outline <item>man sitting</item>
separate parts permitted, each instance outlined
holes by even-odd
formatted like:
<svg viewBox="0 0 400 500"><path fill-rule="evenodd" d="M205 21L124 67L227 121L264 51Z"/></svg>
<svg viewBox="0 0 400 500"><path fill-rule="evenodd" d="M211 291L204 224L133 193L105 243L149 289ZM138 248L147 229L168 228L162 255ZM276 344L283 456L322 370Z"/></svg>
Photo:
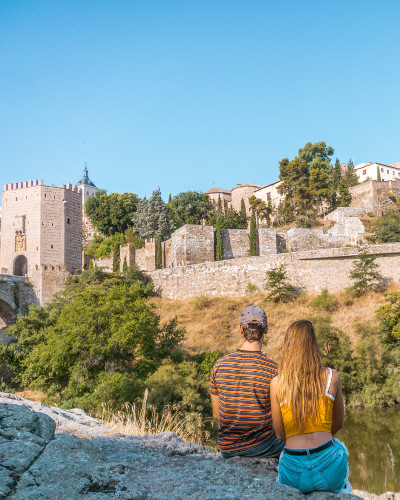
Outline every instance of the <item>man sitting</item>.
<svg viewBox="0 0 400 500"><path fill-rule="evenodd" d="M273 430L270 403L270 381L278 372L278 365L261 352L261 347L264 336L268 330L267 317L263 309L253 305L246 308L242 313L239 320L239 329L244 341L241 348L217 360L212 370L209 389L211 396L213 415L219 422L218 431L218 442L223 459L235 456L260 457L279 457L284 445L276 436Z"/></svg>

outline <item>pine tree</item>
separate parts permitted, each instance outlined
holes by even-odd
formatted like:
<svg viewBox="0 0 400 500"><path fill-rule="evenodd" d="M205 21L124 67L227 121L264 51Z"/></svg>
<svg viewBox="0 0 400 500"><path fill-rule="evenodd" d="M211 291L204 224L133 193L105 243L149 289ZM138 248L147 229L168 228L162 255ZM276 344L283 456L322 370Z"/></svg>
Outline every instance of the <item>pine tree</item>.
<svg viewBox="0 0 400 500"><path fill-rule="evenodd" d="M379 166L377 166L377 181L381 182L381 172Z"/></svg>
<svg viewBox="0 0 400 500"><path fill-rule="evenodd" d="M350 273L350 277L354 282L351 288L358 296L366 293L371 290L377 290L381 288L383 283L382 278L378 271L379 266L375 261L377 256L373 254L369 254L366 247L360 247L358 257L354 262L352 271Z"/></svg>
<svg viewBox="0 0 400 500"><path fill-rule="evenodd" d="M289 283L287 279L286 272L286 267L282 264L277 268L273 268L269 271L267 271L267 283L266 288L270 290L268 297L271 300L276 303L283 302L287 302L296 298L299 294L298 289Z"/></svg>
<svg viewBox="0 0 400 500"><path fill-rule="evenodd" d="M223 251L222 228L222 221L220 216L217 220L216 229L216 244L215 257L216 261L220 261L223 260L224 256Z"/></svg>
<svg viewBox="0 0 400 500"><path fill-rule="evenodd" d="M126 256L124 257L123 268L123 273L126 274L128 270L128 268Z"/></svg>
<svg viewBox="0 0 400 500"><path fill-rule="evenodd" d="M250 248L250 256L255 256L257 255L256 244L256 222L255 213L253 209L252 212L250 224L249 238Z"/></svg>
<svg viewBox="0 0 400 500"><path fill-rule="evenodd" d="M355 185L359 184L359 179L357 173L356 175L354 164L352 160L350 159L348 163L348 167L345 173L344 177L347 187L349 188Z"/></svg>
<svg viewBox="0 0 400 500"><path fill-rule="evenodd" d="M241 221L241 225L243 229L247 229L248 223L247 219L247 215L245 203L244 199L242 197L241 202L240 217Z"/></svg>
<svg viewBox="0 0 400 500"><path fill-rule="evenodd" d="M157 269L161 269L162 267L162 249L161 240L159 237L157 240L157 246L156 261L156 265Z"/></svg>
<svg viewBox="0 0 400 500"><path fill-rule="evenodd" d="M113 252L113 272L119 272L120 270L120 246L117 242L117 244L115 244Z"/></svg>
<svg viewBox="0 0 400 500"><path fill-rule="evenodd" d="M169 238L171 233L168 211L168 206L163 201L161 197L161 193L157 188L153 193L149 201L145 198L140 201L136 212L132 218L135 230L143 240L158 237L164 240Z"/></svg>

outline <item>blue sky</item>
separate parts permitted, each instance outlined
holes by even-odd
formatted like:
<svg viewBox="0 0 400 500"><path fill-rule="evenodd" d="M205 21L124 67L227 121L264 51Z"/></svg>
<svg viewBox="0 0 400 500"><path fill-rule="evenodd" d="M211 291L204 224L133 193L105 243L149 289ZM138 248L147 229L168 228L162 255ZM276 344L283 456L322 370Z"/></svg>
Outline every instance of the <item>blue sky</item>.
<svg viewBox="0 0 400 500"><path fill-rule="evenodd" d="M213 186L228 188L247 181L265 185L278 180L279 162L283 157L292 158L306 142L323 140L335 148L335 155L343 162L354 155L356 163L367 161L400 162L400 29L400 2L396 1L226 1L78 0L0 0L0 183L43 178L46 184L76 183L86 160L92 181L111 192L132 191L147 197L159 184L164 198L186 190L205 191Z"/></svg>

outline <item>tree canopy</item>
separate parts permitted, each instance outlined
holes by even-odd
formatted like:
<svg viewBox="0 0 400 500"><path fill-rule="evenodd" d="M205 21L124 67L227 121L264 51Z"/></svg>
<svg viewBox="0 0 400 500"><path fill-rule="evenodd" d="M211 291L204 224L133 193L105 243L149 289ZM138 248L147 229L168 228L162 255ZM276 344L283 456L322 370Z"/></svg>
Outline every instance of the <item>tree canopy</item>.
<svg viewBox="0 0 400 500"><path fill-rule="evenodd" d="M161 191L158 189L154 191L149 199L144 198L139 203L137 209L132 218L132 220L135 230L143 240L151 238L158 238L162 240L165 240L169 238L171 233L171 227L167 205L163 201L161 197Z"/></svg>
<svg viewBox="0 0 400 500"><path fill-rule="evenodd" d="M186 191L174 196L168 203L169 217L174 229L177 229L186 224L201 224L204 222L208 223L214 212L213 206L207 194L193 191Z"/></svg>

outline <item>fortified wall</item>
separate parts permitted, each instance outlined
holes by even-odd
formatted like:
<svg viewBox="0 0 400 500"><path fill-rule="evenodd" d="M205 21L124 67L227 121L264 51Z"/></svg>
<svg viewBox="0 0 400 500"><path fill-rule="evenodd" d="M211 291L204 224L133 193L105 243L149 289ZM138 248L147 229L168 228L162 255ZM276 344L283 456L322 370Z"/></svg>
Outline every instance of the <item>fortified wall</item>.
<svg viewBox="0 0 400 500"><path fill-rule="evenodd" d="M54 294L63 288L70 274L82 267L82 196L79 188L70 184L59 187L44 185L42 180L4 184L2 199L2 221L0 263L1 274L19 276L27 276L34 289L36 296L35 302L42 305L50 301Z"/></svg>
<svg viewBox="0 0 400 500"><path fill-rule="evenodd" d="M386 207L396 202L397 199L400 195L400 180L379 181L373 180L368 180L350 188L351 200L350 207L362 207L370 211L376 212L379 216Z"/></svg>
<svg viewBox="0 0 400 500"><path fill-rule="evenodd" d="M261 291L265 290L267 279L266 272L283 264L286 266L288 278L293 285L308 293L319 293L325 288L332 292L337 292L351 285L349 274L358 255L357 249L353 247L313 250L256 257L249 257L199 264L171 269L160 269L150 273L156 287L160 290L163 297L174 299L183 299L202 295L215 296L229 296L246 295L249 283ZM377 255L376 261L379 266L379 272L389 282L400 283L400 243L380 245L373 245L368 248L369 252Z"/></svg>

